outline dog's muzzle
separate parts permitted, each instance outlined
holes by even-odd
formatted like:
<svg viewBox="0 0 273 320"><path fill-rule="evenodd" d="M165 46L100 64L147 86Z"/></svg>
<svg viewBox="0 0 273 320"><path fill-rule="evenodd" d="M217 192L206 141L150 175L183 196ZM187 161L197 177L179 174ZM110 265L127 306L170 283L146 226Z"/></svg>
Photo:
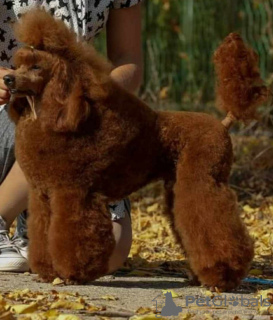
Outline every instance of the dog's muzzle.
<svg viewBox="0 0 273 320"><path fill-rule="evenodd" d="M14 89L15 84L15 76L11 74L7 74L9 75L5 75L3 78L5 84L9 89L12 92L14 90L16 91L16 89Z"/></svg>

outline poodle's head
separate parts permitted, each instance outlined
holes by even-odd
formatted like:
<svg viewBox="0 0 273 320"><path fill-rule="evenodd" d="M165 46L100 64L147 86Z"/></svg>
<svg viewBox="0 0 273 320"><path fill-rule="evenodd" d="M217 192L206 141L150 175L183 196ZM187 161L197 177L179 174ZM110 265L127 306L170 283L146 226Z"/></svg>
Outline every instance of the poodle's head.
<svg viewBox="0 0 273 320"><path fill-rule="evenodd" d="M18 50L15 57L15 64L16 70L12 73L7 75L3 78L5 83L14 99L27 96L38 96L42 94L44 88L53 76L54 70L53 66L57 64L57 59L47 52L35 50L34 48L29 46Z"/></svg>
<svg viewBox="0 0 273 320"><path fill-rule="evenodd" d="M12 116L15 122L24 114L29 111L28 104L25 97L32 97L36 102L37 115L52 128L57 131L76 131L80 123L89 117L91 107L97 102L107 97L111 83L109 75L111 67L106 60L100 57L90 45L78 40L75 34L67 28L63 21L57 20L41 8L28 11L15 26L15 33L19 41L26 45L17 51L14 58L16 70L4 78L5 83L9 89L12 97L10 105Z"/></svg>

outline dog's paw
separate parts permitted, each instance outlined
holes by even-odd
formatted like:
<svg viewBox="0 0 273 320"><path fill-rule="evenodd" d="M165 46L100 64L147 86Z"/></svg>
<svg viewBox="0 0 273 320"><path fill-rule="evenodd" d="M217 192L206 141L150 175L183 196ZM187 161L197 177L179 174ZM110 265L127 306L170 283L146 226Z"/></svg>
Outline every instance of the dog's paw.
<svg viewBox="0 0 273 320"><path fill-rule="evenodd" d="M242 279L245 275L248 269L243 267L236 269L232 268L229 264L225 263L218 263L214 265L214 266L200 270L198 277L202 284L210 289L211 291L218 292L230 291L236 288L240 283Z"/></svg>

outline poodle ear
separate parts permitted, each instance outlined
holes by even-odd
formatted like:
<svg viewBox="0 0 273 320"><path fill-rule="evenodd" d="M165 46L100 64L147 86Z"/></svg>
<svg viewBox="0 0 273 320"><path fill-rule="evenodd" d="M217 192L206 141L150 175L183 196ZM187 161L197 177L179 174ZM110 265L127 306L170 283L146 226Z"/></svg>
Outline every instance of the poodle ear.
<svg viewBox="0 0 273 320"><path fill-rule="evenodd" d="M63 106L57 115L56 124L54 130L60 132L66 132L70 131L72 132L76 132L80 124L84 122L89 117L90 113L90 104L85 97L81 86L79 80L72 88L72 90Z"/></svg>
<svg viewBox="0 0 273 320"><path fill-rule="evenodd" d="M72 69L68 63L61 59L57 58L55 62L52 66L52 71L53 77L46 86L43 98L45 102L43 105L40 116L43 127L58 132L76 132L80 124L87 120L90 114L91 104L90 106L91 101L86 96L84 91L82 82L76 74L75 70Z"/></svg>

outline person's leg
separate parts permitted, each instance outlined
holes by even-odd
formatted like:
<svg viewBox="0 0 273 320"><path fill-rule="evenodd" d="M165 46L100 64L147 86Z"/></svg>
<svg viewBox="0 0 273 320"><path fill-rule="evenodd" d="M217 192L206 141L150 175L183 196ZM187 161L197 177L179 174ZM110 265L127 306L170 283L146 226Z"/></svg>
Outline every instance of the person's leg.
<svg viewBox="0 0 273 320"><path fill-rule="evenodd" d="M19 246L10 240L8 231L10 226L14 220L26 206L27 198L27 191L26 182L18 164L14 164L15 160L14 153L14 125L9 119L6 111L3 109L0 113L0 271L15 271L20 272L28 270L28 264L26 259L21 255Z"/></svg>
<svg viewBox="0 0 273 320"><path fill-rule="evenodd" d="M0 216L4 219L6 223L8 228L10 227L12 223L17 217L17 216L27 208L27 201L28 189L26 180L17 162L15 162L2 184L0 186Z"/></svg>
<svg viewBox="0 0 273 320"><path fill-rule="evenodd" d="M115 248L110 258L109 263L109 273L115 272L118 268L122 266L129 254L132 242L132 235L131 218L130 213L131 209L129 200L126 199L119 203L122 211L122 206L124 205L124 214L118 211L119 208L114 208L114 212L110 205L110 211L112 215L112 220L114 217L113 224L113 231L116 244ZM120 214L123 216L119 219Z"/></svg>
<svg viewBox="0 0 273 320"><path fill-rule="evenodd" d="M9 118L6 110L5 109L0 112L0 215L5 221L8 229L12 223L19 214L27 208L27 182L17 162L15 162L14 147L14 139L15 127Z"/></svg>

